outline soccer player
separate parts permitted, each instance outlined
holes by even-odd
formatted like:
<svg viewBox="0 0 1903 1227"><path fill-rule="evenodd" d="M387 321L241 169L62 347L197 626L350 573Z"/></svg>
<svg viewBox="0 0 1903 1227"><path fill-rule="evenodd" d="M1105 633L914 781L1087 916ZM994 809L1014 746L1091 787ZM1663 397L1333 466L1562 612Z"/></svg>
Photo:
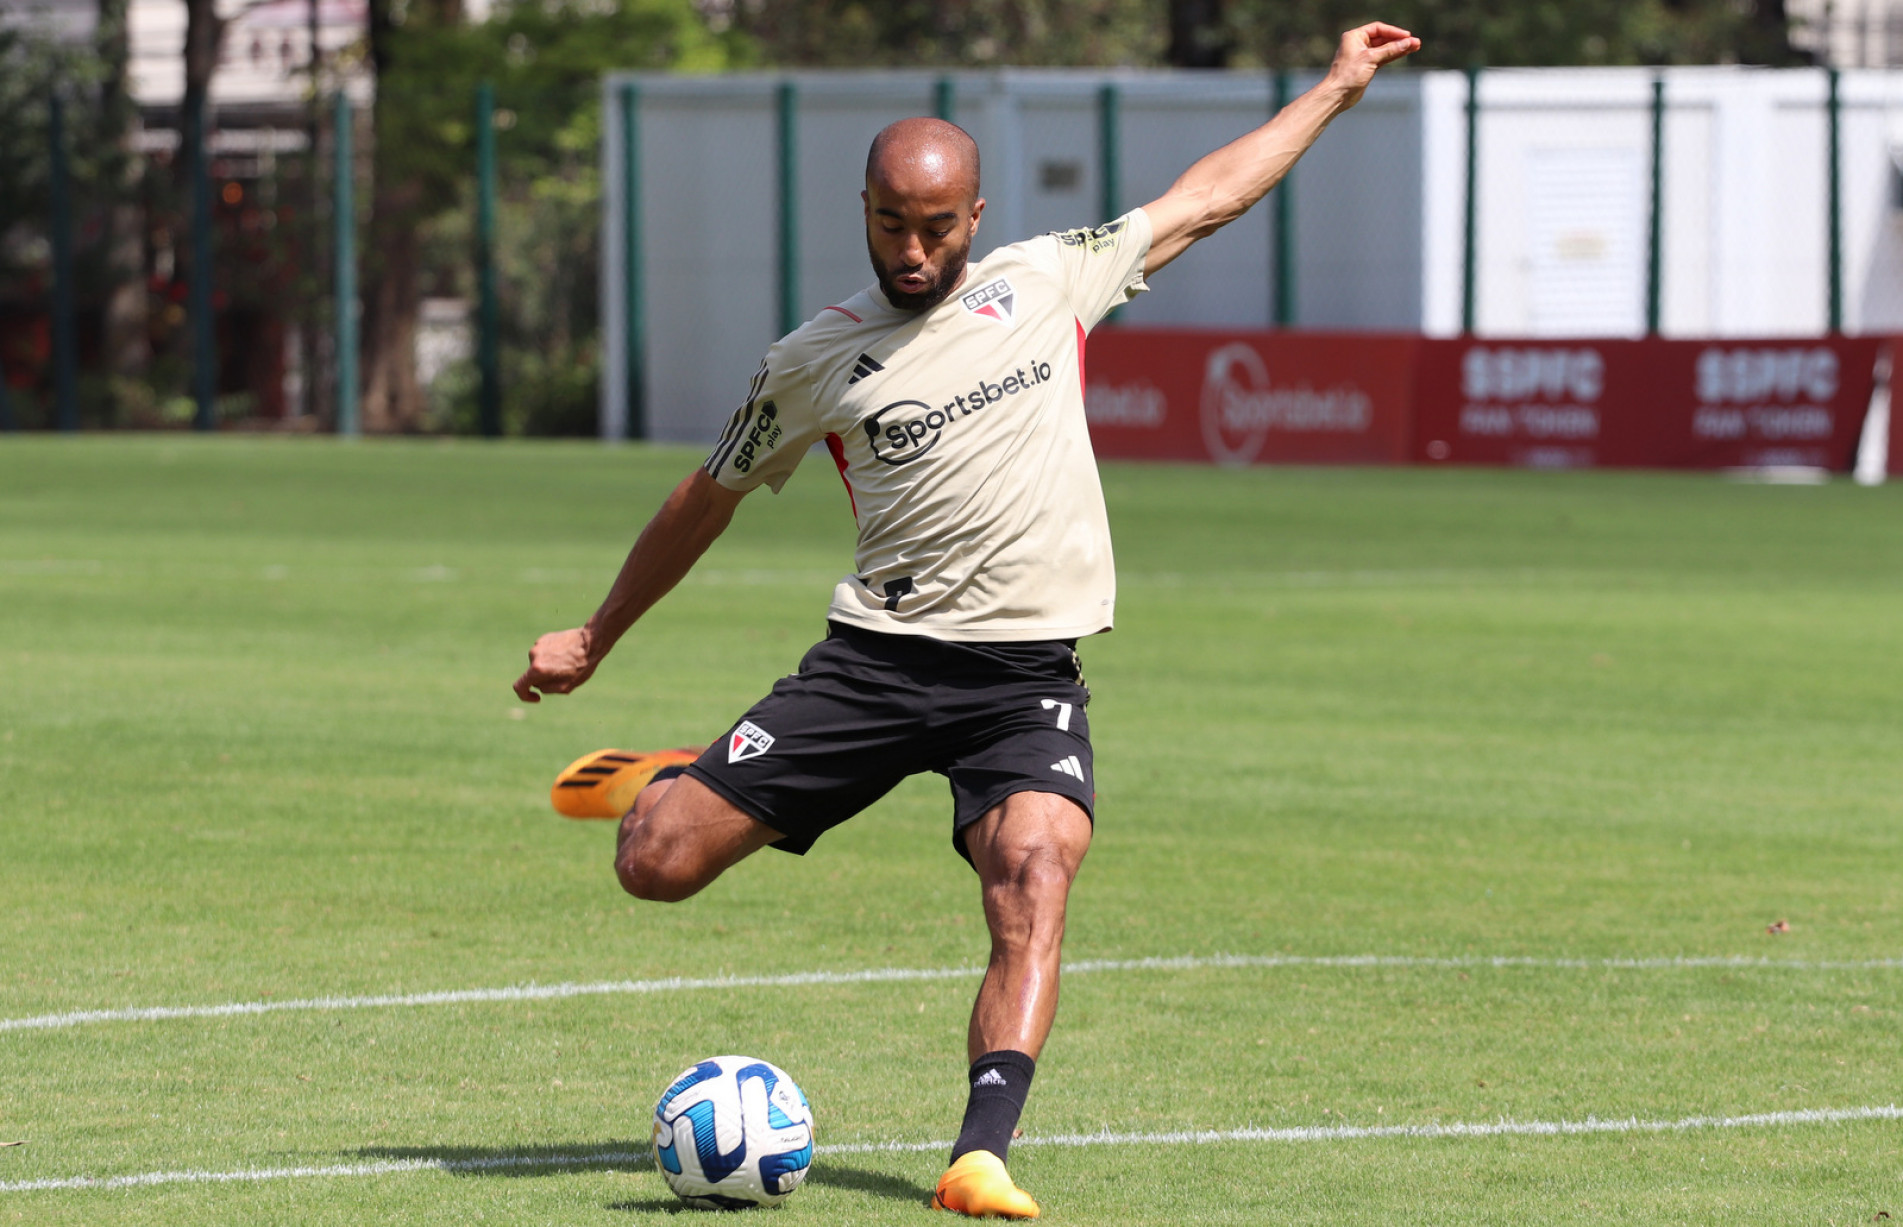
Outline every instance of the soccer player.
<svg viewBox="0 0 1903 1227"><path fill-rule="evenodd" d="M639 536L604 602L585 626L540 637L514 690L528 703L581 686L638 618L677 583L727 525L741 497L764 483L777 491L814 446L824 441L849 490L858 530L855 570L835 587L827 636L713 747L647 754L601 751L564 770L553 791L560 811L621 819L615 866L621 885L643 900L681 901L763 846L802 854L827 830L870 805L908 775L933 770L949 779L954 845L979 875L992 950L968 1026L970 1100L934 1205L973 1216L1037 1217L1038 1204L1011 1181L1004 1160L1055 1012L1067 896L1091 840L1095 775L1076 639L1111 629L1115 594L1110 535L1084 414L1084 337L1111 309L1146 288L1144 279L1258 202L1384 66L1420 47L1405 30L1375 22L1344 34L1326 78L1263 126L1193 164L1160 199L1104 225L1017 242L967 264L982 214L977 147L963 130L937 119L902 119L879 132L870 150L862 199L875 285L818 315L772 347L709 458L676 488Z"/></svg>

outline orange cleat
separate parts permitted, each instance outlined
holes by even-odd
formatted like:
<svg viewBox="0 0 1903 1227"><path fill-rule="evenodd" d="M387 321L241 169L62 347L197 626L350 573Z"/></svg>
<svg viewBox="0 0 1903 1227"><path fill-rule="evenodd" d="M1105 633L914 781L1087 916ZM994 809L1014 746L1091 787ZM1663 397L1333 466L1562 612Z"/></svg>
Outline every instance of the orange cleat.
<svg viewBox="0 0 1903 1227"><path fill-rule="evenodd" d="M551 800L556 812L573 819L620 819L633 807L636 797L662 767L692 763L701 753L701 748L681 748L645 753L608 749L596 751L573 762L558 775L550 791Z"/></svg>
<svg viewBox="0 0 1903 1227"><path fill-rule="evenodd" d="M934 1209L946 1210L977 1218L1036 1219L1041 1211L1035 1200L1014 1184L1001 1158L988 1151L970 1151L959 1158L940 1179L931 1203Z"/></svg>

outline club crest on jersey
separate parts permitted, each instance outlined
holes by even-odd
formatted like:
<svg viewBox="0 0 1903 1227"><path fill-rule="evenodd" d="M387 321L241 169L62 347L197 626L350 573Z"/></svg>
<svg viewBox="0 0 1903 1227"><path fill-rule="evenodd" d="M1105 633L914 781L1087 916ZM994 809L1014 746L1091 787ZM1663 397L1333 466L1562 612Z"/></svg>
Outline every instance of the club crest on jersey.
<svg viewBox="0 0 1903 1227"><path fill-rule="evenodd" d="M1006 278L998 278L964 294L961 299L962 305L971 313L991 320L1009 328L1013 326L1015 315L1015 290Z"/></svg>
<svg viewBox="0 0 1903 1227"><path fill-rule="evenodd" d="M766 753L774 743L775 737L750 721L743 721L730 735L728 745L728 760L731 765Z"/></svg>

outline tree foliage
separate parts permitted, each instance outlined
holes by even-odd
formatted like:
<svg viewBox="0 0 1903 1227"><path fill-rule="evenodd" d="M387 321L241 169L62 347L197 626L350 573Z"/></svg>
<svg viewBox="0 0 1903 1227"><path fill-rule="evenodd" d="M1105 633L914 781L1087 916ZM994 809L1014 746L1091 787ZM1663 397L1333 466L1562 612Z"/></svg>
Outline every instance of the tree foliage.
<svg viewBox="0 0 1903 1227"><path fill-rule="evenodd" d="M1445 0L1308 0L1296 5L1269 0L1230 0L1228 19L1240 62L1277 67L1323 66L1328 62L1340 31L1377 18L1408 28L1423 39L1423 50L1411 61L1418 67L1622 65L1720 63L1791 64L1801 59L1791 46L1782 3L1741 4L1731 0L1525 0L1485 5Z"/></svg>
<svg viewBox="0 0 1903 1227"><path fill-rule="evenodd" d="M818 67L899 66L957 68L1042 65L1052 66L1135 65L1160 63L1170 38L1160 0L844 0L766 0L738 6L734 14L735 27L758 39L774 63Z"/></svg>
<svg viewBox="0 0 1903 1227"><path fill-rule="evenodd" d="M1329 63L1339 32L1376 18L1407 27L1424 38L1421 67L1713 63L1796 63L1782 0L1410 0L748 0L730 8L735 25L759 39L772 63L833 68L866 65L960 68L1015 65L1247 67L1320 67Z"/></svg>
<svg viewBox="0 0 1903 1227"><path fill-rule="evenodd" d="M411 3L381 41L377 133L380 201L392 187L404 230L420 244L421 271L406 299L380 305L367 293L367 309L414 316L419 296L473 297L477 87L486 80L495 86L499 194L495 256L499 274L505 424L513 431L572 433L593 430L597 299L600 101L601 77L612 70L714 71L753 63L752 41L734 30L715 31L687 0L534 0L499 5L483 23L465 24L450 10ZM448 424L465 430L474 424L472 373L455 369L435 390L435 405L409 404L387 424L401 428ZM402 251L389 241L370 253L369 280L391 271ZM399 328L382 324L383 340Z"/></svg>

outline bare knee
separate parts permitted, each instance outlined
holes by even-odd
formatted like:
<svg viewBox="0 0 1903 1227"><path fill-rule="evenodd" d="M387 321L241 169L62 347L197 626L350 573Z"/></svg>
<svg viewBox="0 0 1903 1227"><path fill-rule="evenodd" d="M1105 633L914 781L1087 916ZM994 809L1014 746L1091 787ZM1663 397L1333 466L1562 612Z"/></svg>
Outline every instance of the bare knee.
<svg viewBox="0 0 1903 1227"><path fill-rule="evenodd" d="M1076 871L1057 851L1033 846L1009 858L1002 871L984 884L984 907L995 940L1005 945L1028 946L1061 941L1068 896Z"/></svg>
<svg viewBox="0 0 1903 1227"><path fill-rule="evenodd" d="M676 858L648 856L637 841L625 841L616 858L615 867L618 880L625 891L639 899L657 902L679 902L697 893L707 883L698 875L683 871Z"/></svg>
<svg viewBox="0 0 1903 1227"><path fill-rule="evenodd" d="M628 893L648 901L677 902L695 895L732 864L778 838L779 833L748 816L689 776L656 784L643 791L634 809L622 820L615 861L617 879Z"/></svg>

